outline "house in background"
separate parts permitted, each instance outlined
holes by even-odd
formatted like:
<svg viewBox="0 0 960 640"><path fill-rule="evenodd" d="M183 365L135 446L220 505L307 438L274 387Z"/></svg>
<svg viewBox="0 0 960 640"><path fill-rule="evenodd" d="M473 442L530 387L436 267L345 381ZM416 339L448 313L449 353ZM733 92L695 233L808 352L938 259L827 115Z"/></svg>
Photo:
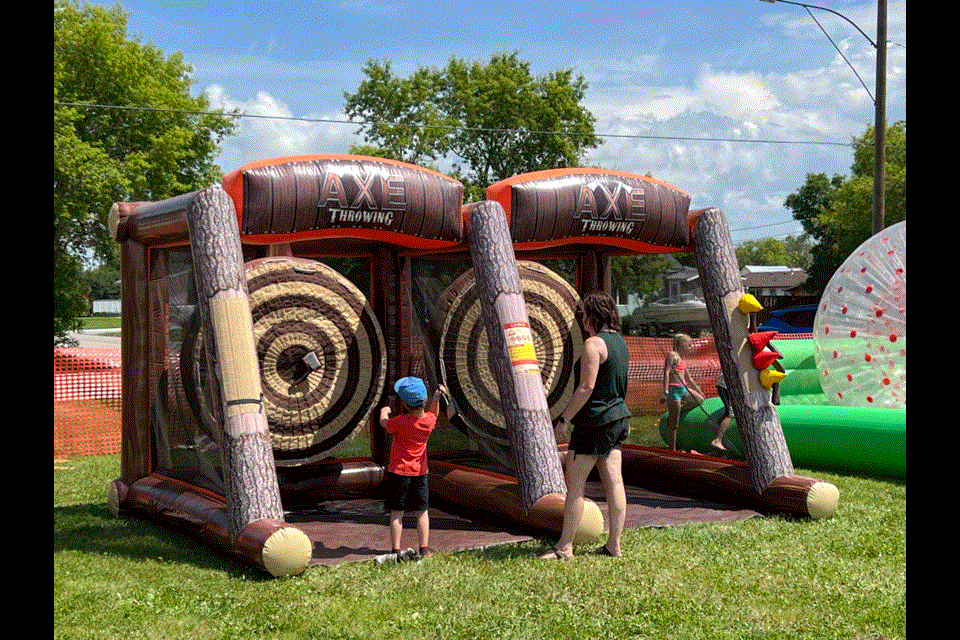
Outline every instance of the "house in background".
<svg viewBox="0 0 960 640"><path fill-rule="evenodd" d="M686 267L677 262L664 276L664 297L677 299L686 298L694 298L702 300L703 296L698 270L693 267Z"/></svg>
<svg viewBox="0 0 960 640"><path fill-rule="evenodd" d="M758 298L765 297L793 297L807 295L802 285L808 280L808 275L803 269L780 266L758 266L748 265L741 269L745 291Z"/></svg>
<svg viewBox="0 0 960 640"><path fill-rule="evenodd" d="M780 266L759 266L747 265L741 271L745 291L755 296L763 308L757 315L757 322L769 329L776 330L782 333L797 332L789 328L794 326L807 331L812 327L819 296L809 295L804 286L809 276L803 269ZM782 319L786 324L777 324Z"/></svg>
<svg viewBox="0 0 960 640"><path fill-rule="evenodd" d="M740 270L745 291L757 297L792 297L803 296L807 294L803 286L809 276L803 269L780 266L763 266L747 265ZM678 299L685 298L704 299L697 268L682 265L671 256L671 266L663 277L663 288L661 297Z"/></svg>
<svg viewBox="0 0 960 640"><path fill-rule="evenodd" d="M685 300L703 300L703 294L701 289L698 270L694 267L684 266L671 255L666 255L669 265L661 277L661 288L650 297L650 301L662 301L667 298L674 301ZM614 284L612 294L617 304L621 318L629 318L637 308L643 306L644 301L640 295L618 287Z"/></svg>
<svg viewBox="0 0 960 640"><path fill-rule="evenodd" d="M662 277L662 288L652 300L641 306L634 308L629 317L628 329L631 334L652 336L667 335L678 330L697 336L708 330L710 323L703 297L698 269L680 264L673 256L668 256L670 265Z"/></svg>
<svg viewBox="0 0 960 640"><path fill-rule="evenodd" d="M671 265L663 275L663 286L658 295L648 303L639 306L636 294L621 295L617 300L621 318L629 318L629 331L636 335L663 335L673 331L684 331L696 336L709 328L709 319L707 315L698 269L684 266L669 255ZM744 291L753 294L764 308L756 315L759 323L769 319L772 311L794 306L816 304L818 297L807 295L803 286L809 275L802 269L779 266L765 266L747 265L740 270Z"/></svg>

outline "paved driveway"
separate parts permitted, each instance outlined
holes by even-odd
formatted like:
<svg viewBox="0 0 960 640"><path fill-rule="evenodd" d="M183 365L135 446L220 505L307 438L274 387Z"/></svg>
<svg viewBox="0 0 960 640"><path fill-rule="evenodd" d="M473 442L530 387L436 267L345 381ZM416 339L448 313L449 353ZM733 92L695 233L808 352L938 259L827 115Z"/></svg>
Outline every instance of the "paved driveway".
<svg viewBox="0 0 960 640"><path fill-rule="evenodd" d="M69 333L69 335L78 341L78 346L85 348L107 348L120 349L120 339L119 330L115 329L93 329Z"/></svg>

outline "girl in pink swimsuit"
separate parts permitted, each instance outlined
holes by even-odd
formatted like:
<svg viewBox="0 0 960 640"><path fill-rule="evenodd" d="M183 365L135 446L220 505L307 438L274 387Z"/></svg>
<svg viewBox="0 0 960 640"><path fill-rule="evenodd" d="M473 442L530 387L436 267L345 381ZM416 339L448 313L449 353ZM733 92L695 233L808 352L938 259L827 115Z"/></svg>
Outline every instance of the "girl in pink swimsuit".
<svg viewBox="0 0 960 640"><path fill-rule="evenodd" d="M662 400L667 403L669 412L668 421L668 444L672 450L676 450L676 439L680 415L702 403L705 397L703 392L687 371L686 364L682 357L693 353L693 345L692 338L688 335L679 333L674 336L673 350L665 357L664 366L664 394Z"/></svg>

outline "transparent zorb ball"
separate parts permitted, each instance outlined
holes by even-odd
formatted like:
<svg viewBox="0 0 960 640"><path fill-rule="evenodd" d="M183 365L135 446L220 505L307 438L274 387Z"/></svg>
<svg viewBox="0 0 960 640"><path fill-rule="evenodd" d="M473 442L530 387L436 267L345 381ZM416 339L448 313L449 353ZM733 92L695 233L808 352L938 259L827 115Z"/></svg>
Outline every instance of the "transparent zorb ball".
<svg viewBox="0 0 960 640"><path fill-rule="evenodd" d="M830 404L846 406L906 408L906 230L904 221L875 234L850 255L830 281L820 301L814 324L815 358L822 387Z"/></svg>

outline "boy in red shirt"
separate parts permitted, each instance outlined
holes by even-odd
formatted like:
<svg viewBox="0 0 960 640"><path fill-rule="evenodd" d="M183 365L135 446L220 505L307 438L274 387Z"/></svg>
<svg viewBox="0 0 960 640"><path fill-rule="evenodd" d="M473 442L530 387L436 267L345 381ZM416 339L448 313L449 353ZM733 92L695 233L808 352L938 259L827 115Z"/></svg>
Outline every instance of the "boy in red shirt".
<svg viewBox="0 0 960 640"><path fill-rule="evenodd" d="M389 406L382 407L380 415L380 425L393 436L389 463L385 476L385 503L390 512L390 534L393 553L399 554L403 524L402 520L405 512L416 512L420 557L430 556L429 543L429 497L427 475L428 471L426 448L427 441L436 424L439 399L444 392L439 388L433 396L430 406L426 408L427 390L422 380L415 377L405 377L396 382L394 390L406 406L407 412L393 418L389 417L391 410Z"/></svg>

